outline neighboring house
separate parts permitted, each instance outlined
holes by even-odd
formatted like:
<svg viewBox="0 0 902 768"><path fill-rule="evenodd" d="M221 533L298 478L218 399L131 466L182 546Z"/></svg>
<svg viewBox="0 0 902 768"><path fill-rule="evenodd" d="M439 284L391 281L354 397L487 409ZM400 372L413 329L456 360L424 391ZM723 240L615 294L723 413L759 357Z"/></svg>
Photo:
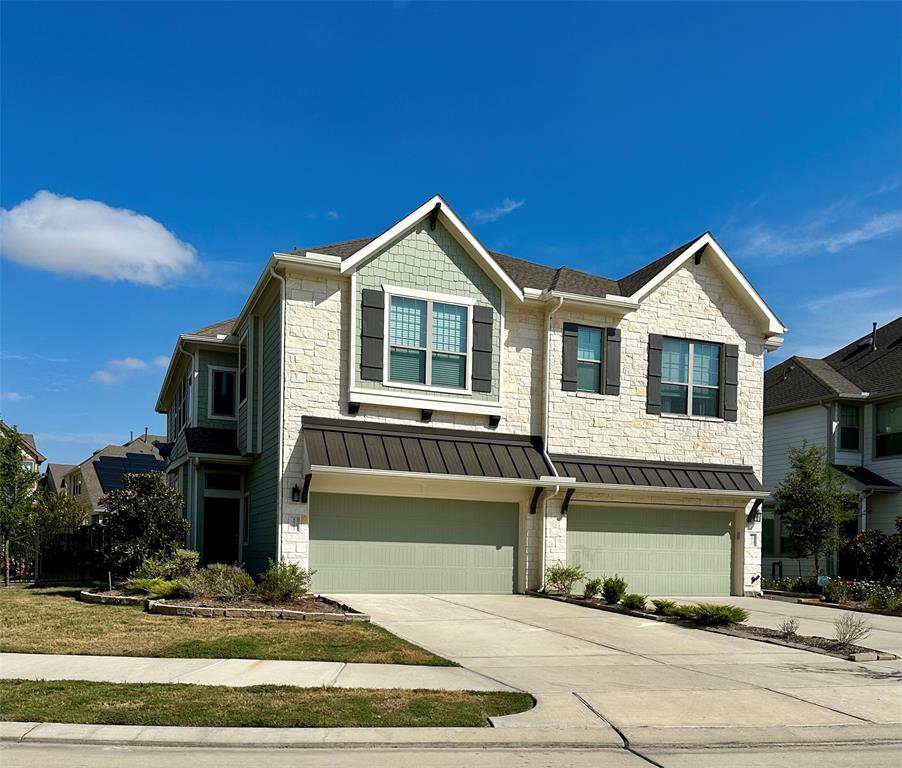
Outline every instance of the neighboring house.
<svg viewBox="0 0 902 768"><path fill-rule="evenodd" d="M20 450L23 457L23 466L30 471L36 472L40 472L40 466L47 458L37 450L34 434L18 432L21 442ZM0 429L10 432L18 429L15 426L11 427L4 422L0 420Z"/></svg>
<svg viewBox="0 0 902 768"><path fill-rule="evenodd" d="M441 198L435 197L376 237L273 254L238 317L179 337L156 407L168 416L169 477L185 494L191 541L206 561L241 561L256 573L271 559L293 561L313 569L317 592L516 592L542 585L546 566L559 561L580 564L593 575L624 574L632 590L648 594L740 594L759 591L763 353L780 345L784 327L708 232L620 280L535 264L487 250Z"/></svg>
<svg viewBox="0 0 902 768"><path fill-rule="evenodd" d="M847 477L848 486L858 494L858 530L873 528L892 533L896 517L902 514L902 378L902 316L879 329L875 325L871 332L824 358L790 357L765 373L764 464L764 486L771 492L789 471L789 451L807 442L825 449L829 462ZM813 560L791 558L786 534L773 510L765 506L763 568L765 578L780 574L792 576L813 572Z"/></svg>
<svg viewBox="0 0 902 768"><path fill-rule="evenodd" d="M155 443L165 440L162 436L147 435L146 433L121 445L109 445L95 452L87 459L77 465L50 464L45 475L45 481L49 489L75 497L90 511L90 523L98 523L106 512L102 500L110 491L124 488L124 474L157 471L164 471L166 466Z"/></svg>

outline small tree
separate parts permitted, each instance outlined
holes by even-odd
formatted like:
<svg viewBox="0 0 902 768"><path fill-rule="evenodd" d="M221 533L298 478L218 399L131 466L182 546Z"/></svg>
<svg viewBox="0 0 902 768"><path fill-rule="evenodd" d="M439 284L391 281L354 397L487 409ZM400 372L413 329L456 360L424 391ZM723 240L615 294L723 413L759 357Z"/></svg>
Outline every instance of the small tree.
<svg viewBox="0 0 902 768"><path fill-rule="evenodd" d="M191 525L181 515L182 499L180 492L166 483L161 472L125 474L124 489L111 491L104 499L106 513L102 522L104 530L104 555L108 570L120 577L129 576L147 558L169 559L183 544Z"/></svg>
<svg viewBox="0 0 902 768"><path fill-rule="evenodd" d="M853 517L855 497L845 486L844 480L827 462L825 452L819 448L805 443L799 448L791 450L789 456L791 471L775 489L774 498L783 523L786 527L793 553L797 557L813 557L816 571L820 573L820 557L836 549L841 543L840 529L842 524Z"/></svg>
<svg viewBox="0 0 902 768"><path fill-rule="evenodd" d="M39 477L38 473L25 467L22 438L15 428L1 428L0 433L0 536L2 540L4 567L4 585L9 586L11 549L21 552L30 551L33 544L33 530L30 522L33 515L33 509L39 496L38 485Z"/></svg>

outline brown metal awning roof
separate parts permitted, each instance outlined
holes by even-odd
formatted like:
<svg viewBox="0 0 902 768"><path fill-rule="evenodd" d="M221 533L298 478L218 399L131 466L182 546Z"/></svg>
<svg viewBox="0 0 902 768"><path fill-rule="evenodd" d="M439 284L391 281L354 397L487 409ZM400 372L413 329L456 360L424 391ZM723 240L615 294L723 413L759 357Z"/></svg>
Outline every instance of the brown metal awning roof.
<svg viewBox="0 0 902 768"><path fill-rule="evenodd" d="M550 455L558 473L565 477L574 477L580 483L631 486L644 486L653 489L658 488L755 493L766 495L763 487L750 466L651 461L630 459L584 456Z"/></svg>
<svg viewBox="0 0 902 768"><path fill-rule="evenodd" d="M539 439L534 437L414 426L362 422L304 416L302 420L302 427L310 465L342 468L520 480L534 480L554 474L543 458Z"/></svg>

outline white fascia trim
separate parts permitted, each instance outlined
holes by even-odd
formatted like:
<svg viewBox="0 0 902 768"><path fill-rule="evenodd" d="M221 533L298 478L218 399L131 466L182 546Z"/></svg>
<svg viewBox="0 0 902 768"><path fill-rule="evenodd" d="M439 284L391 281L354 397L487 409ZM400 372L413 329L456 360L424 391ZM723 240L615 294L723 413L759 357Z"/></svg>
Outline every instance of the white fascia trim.
<svg viewBox="0 0 902 768"><path fill-rule="evenodd" d="M328 465L310 465L311 473L354 476L385 477L399 479L447 481L458 481L489 484L525 486L530 487L553 487L560 484L561 478L546 476L535 479L484 477L461 475L414 472L409 472L326 466Z"/></svg>
<svg viewBox="0 0 902 768"><path fill-rule="evenodd" d="M731 276L767 320L767 336L777 335L785 333L787 329L720 246L710 233L705 233L689 247L676 259L663 270L636 291L629 299L640 302L666 280L686 262L706 246L710 247Z"/></svg>
<svg viewBox="0 0 902 768"><path fill-rule="evenodd" d="M764 346L765 350L769 351L773 351L777 349L782 346L785 341L783 337L777 336L770 336L765 339Z"/></svg>
<svg viewBox="0 0 902 768"><path fill-rule="evenodd" d="M567 303L571 303L589 305L610 310L621 314L625 314L637 310L640 306L638 301L631 298L625 298L609 294L604 297L595 297L556 291L551 291L547 295L554 299L561 298Z"/></svg>
<svg viewBox="0 0 902 768"><path fill-rule="evenodd" d="M443 224L461 237L472 252L488 271L519 300L523 302L524 296L522 291L499 265L486 249L459 218L441 196L437 195L431 198L343 262L341 266L341 273L345 274L356 269L358 265L379 251L431 213L437 204L441 204L438 217Z"/></svg>
<svg viewBox="0 0 902 768"><path fill-rule="evenodd" d="M425 409L440 412L463 413L488 416L497 415L502 415L502 406L496 402L491 403L454 399L432 398L414 395L410 393L390 393L352 387L349 391L349 399L353 402L364 404L415 409Z"/></svg>
<svg viewBox="0 0 902 768"><path fill-rule="evenodd" d="M558 482L562 487L573 488L578 491L621 491L651 494L662 494L692 496L696 495L730 497L748 499L762 499L768 497L769 493L765 491L734 491L710 489L695 489L629 485L621 484L587 483L563 478L557 478Z"/></svg>

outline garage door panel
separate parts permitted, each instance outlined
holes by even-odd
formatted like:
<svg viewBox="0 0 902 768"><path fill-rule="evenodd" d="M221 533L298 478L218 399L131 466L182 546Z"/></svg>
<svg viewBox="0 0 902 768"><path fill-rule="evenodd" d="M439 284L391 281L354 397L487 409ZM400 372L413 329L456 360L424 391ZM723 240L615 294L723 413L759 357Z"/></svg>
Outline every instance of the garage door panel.
<svg viewBox="0 0 902 768"><path fill-rule="evenodd" d="M610 506L570 506L567 523L567 555L569 563L581 566L594 578L619 574L627 580L629 591L647 594L702 595L729 595L731 582L731 513L718 511L642 508L618 509Z"/></svg>
<svg viewBox="0 0 902 768"><path fill-rule="evenodd" d="M318 592L509 593L515 590L515 572L518 517L518 505L514 503L481 502L366 496L350 494L312 494L310 510L310 558L314 590Z"/></svg>

